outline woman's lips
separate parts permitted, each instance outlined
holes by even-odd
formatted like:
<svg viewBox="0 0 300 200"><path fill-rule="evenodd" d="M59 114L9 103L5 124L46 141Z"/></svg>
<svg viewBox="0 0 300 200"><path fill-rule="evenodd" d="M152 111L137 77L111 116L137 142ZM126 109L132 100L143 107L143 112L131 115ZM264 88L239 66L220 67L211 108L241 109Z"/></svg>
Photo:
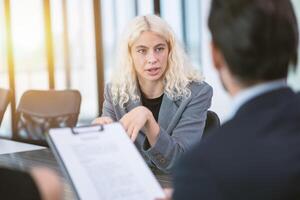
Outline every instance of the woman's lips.
<svg viewBox="0 0 300 200"><path fill-rule="evenodd" d="M157 75L159 73L160 69L161 68L149 68L151 69L147 69L146 71L148 75L153 76Z"/></svg>

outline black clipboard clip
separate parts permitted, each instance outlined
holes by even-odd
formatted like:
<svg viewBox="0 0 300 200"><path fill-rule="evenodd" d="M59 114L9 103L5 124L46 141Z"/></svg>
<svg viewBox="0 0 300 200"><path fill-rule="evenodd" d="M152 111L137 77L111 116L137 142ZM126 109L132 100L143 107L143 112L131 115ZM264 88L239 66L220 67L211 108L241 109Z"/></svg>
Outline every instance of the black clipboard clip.
<svg viewBox="0 0 300 200"><path fill-rule="evenodd" d="M71 128L72 133L75 135L84 133L99 132L103 132L104 128L103 125L87 125L83 126L75 127Z"/></svg>

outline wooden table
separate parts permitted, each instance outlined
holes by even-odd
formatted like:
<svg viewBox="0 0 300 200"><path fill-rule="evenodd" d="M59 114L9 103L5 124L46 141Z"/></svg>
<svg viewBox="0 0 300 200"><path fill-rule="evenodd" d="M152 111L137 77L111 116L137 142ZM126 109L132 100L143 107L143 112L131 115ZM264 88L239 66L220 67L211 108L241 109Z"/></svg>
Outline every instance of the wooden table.
<svg viewBox="0 0 300 200"><path fill-rule="evenodd" d="M60 176L64 185L64 199L74 199L74 193L68 181L65 177L61 170L50 149L42 149L40 150L36 150L21 152L5 154L0 155L0 166L27 171L31 168L33 167L42 166L50 168L56 171ZM155 175L162 187L170 187L171 185L171 180L169 176L163 175Z"/></svg>

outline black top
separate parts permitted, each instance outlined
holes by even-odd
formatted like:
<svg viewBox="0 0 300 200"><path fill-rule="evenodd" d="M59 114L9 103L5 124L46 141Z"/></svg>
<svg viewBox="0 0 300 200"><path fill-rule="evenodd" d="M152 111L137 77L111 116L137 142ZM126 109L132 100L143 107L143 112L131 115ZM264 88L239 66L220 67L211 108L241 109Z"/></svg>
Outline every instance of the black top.
<svg viewBox="0 0 300 200"><path fill-rule="evenodd" d="M163 96L165 94L163 94L159 97L158 98L150 99L146 98L144 94L141 91L141 95L142 105L148 108L152 113L156 121L158 121L158 117L160 108L162 102Z"/></svg>

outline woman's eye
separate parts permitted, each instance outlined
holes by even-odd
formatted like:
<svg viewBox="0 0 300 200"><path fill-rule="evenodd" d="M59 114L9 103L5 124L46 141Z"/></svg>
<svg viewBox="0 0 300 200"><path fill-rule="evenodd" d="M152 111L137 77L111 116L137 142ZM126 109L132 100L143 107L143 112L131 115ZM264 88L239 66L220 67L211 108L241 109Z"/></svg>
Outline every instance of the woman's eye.
<svg viewBox="0 0 300 200"><path fill-rule="evenodd" d="M147 51L145 49L141 49L136 52L143 54Z"/></svg>
<svg viewBox="0 0 300 200"><path fill-rule="evenodd" d="M160 52L164 50L164 47L158 47L160 48L156 48L156 52Z"/></svg>

